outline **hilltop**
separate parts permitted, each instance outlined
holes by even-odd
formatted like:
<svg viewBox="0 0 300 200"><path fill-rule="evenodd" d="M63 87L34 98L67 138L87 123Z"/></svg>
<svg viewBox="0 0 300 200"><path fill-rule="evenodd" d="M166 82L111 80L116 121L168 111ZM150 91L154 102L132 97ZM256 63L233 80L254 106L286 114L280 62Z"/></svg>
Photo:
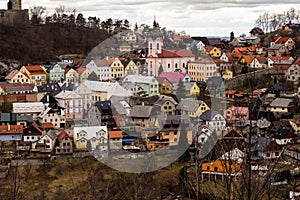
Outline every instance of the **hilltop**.
<svg viewBox="0 0 300 200"><path fill-rule="evenodd" d="M48 24L22 26L6 27L2 25L0 32L0 46L2 47L0 50L0 59L4 61L13 59L23 64L30 63L38 63L48 61L57 60L58 55L69 53L86 54L110 35L104 30L100 29L93 29L85 27L72 26L64 24L52 23Z"/></svg>

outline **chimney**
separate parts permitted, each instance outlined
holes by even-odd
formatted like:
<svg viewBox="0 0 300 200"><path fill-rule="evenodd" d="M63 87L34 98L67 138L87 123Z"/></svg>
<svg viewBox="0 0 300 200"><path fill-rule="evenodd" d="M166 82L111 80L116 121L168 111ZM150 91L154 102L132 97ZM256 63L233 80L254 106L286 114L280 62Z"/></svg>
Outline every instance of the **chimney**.
<svg viewBox="0 0 300 200"><path fill-rule="evenodd" d="M144 106L144 102L142 102L142 106Z"/></svg>
<svg viewBox="0 0 300 200"><path fill-rule="evenodd" d="M10 124L11 123L8 123L7 126L7 130L10 131L10 127L11 129Z"/></svg>

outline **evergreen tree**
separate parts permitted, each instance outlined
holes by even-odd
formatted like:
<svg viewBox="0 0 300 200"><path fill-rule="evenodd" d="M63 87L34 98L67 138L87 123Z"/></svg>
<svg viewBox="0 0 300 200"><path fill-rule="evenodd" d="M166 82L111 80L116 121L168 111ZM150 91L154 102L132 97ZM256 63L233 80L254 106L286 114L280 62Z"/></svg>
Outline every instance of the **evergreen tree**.
<svg viewBox="0 0 300 200"><path fill-rule="evenodd" d="M178 88L177 86L176 94L178 101L181 101L182 98L185 98L185 87L183 82L181 78L178 83Z"/></svg>
<svg viewBox="0 0 300 200"><path fill-rule="evenodd" d="M159 75L163 72L163 68L162 63L159 67L158 71L158 75Z"/></svg>

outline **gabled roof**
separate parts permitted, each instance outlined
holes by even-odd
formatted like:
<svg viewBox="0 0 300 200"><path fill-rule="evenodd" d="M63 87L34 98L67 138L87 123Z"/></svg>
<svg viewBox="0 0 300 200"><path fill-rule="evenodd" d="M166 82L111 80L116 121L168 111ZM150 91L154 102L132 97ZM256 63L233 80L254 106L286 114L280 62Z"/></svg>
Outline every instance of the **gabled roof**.
<svg viewBox="0 0 300 200"><path fill-rule="evenodd" d="M69 137L67 138L71 139L70 135L64 130L62 130L57 137L58 141L62 141L65 137Z"/></svg>
<svg viewBox="0 0 300 200"><path fill-rule="evenodd" d="M185 99L181 99L180 104L180 106L181 110L189 112L196 112L199 107L202 103L203 103L205 102L195 99L191 98L187 98Z"/></svg>
<svg viewBox="0 0 300 200"><path fill-rule="evenodd" d="M43 67L39 65L37 66L23 66L25 67L27 71L29 71L30 74L46 74L46 71L42 68Z"/></svg>
<svg viewBox="0 0 300 200"><path fill-rule="evenodd" d="M216 111L214 110L207 110L200 115L200 119L204 121L212 121L215 116L215 115L220 114Z"/></svg>
<svg viewBox="0 0 300 200"><path fill-rule="evenodd" d="M166 78L169 82L174 83L178 83L180 79L183 80L186 74L187 73L171 72L163 72L157 77Z"/></svg>
<svg viewBox="0 0 300 200"><path fill-rule="evenodd" d="M78 99L83 98L75 92L73 91L64 90L62 91L58 94L54 97L56 98L63 99Z"/></svg>
<svg viewBox="0 0 300 200"><path fill-rule="evenodd" d="M233 160L231 161L239 160L237 161L242 162L245 156L245 153L240 150L237 148L236 148L232 150L228 152L227 152L220 157L221 160Z"/></svg>
<svg viewBox="0 0 300 200"><path fill-rule="evenodd" d="M147 106L137 105L132 107L130 112L130 116L136 118L148 118L154 113L152 113L154 109L153 110L153 106Z"/></svg>
<svg viewBox="0 0 300 200"><path fill-rule="evenodd" d="M106 67L110 65L106 59L96 59L98 60L93 60L93 61L96 65L98 67Z"/></svg>
<svg viewBox="0 0 300 200"><path fill-rule="evenodd" d="M30 136L33 135L42 135L43 132L39 126L34 122L33 124L28 127L24 128L23 133L25 136L30 135Z"/></svg>
<svg viewBox="0 0 300 200"><path fill-rule="evenodd" d="M79 67L81 68L77 68L75 71L80 75L85 71L88 69L86 68L85 68Z"/></svg>
<svg viewBox="0 0 300 200"><path fill-rule="evenodd" d="M6 80L10 80L11 79L18 73L20 72L18 70L14 70L10 72L5 78Z"/></svg>

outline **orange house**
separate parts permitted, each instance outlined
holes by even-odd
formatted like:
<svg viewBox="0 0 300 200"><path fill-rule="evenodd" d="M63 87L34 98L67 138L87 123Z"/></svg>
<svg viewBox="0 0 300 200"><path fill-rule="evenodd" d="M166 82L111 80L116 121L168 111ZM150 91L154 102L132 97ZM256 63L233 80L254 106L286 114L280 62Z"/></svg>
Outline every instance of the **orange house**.
<svg viewBox="0 0 300 200"><path fill-rule="evenodd" d="M243 152L237 148L236 148L228 152L223 155L218 159L212 162L202 164L202 172L205 176L205 174L210 175L215 175L214 177L216 178L216 175L226 176L237 176L242 167L244 163L244 159L245 157Z"/></svg>

